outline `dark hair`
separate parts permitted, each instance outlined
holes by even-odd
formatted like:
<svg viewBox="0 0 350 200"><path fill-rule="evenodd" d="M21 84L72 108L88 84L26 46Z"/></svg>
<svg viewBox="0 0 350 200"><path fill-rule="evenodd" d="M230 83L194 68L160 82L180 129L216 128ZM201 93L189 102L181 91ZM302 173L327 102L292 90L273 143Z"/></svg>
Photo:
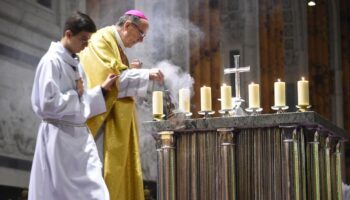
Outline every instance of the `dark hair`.
<svg viewBox="0 0 350 200"><path fill-rule="evenodd" d="M116 25L120 27L124 25L126 21L130 20L133 23L137 25L139 25L140 22L140 18L136 16L132 15L124 15L120 17L116 24Z"/></svg>
<svg viewBox="0 0 350 200"><path fill-rule="evenodd" d="M83 13L79 12L76 12L67 19L65 23L63 34L68 30L70 30L73 34L74 35L78 34L80 32L84 31L92 33L96 32L96 26L92 19L87 15Z"/></svg>

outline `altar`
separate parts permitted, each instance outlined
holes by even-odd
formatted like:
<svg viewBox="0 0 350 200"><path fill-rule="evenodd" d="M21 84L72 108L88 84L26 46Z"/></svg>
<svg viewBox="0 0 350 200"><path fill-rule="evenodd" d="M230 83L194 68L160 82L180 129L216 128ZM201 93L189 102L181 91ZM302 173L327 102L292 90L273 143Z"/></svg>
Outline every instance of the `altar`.
<svg viewBox="0 0 350 200"><path fill-rule="evenodd" d="M154 136L156 143L155 151L157 151L158 161L157 195L159 200L231 200L235 199L246 200L254 199L271 200L291 199L316 200L321 199L338 200L342 199L342 184L344 176L343 170L344 166L344 142L348 137L346 131L336 126L316 113L310 111L301 112L274 114L264 114L253 116L225 117L218 117L194 119L187 119L177 116L170 120L146 122L143 123L143 128Z"/></svg>

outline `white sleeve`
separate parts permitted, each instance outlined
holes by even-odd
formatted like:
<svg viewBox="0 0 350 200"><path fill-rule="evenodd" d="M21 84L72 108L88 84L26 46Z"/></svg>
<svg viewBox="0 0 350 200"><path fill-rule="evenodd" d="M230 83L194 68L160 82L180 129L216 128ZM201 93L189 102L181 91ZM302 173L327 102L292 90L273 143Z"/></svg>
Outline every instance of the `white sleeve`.
<svg viewBox="0 0 350 200"><path fill-rule="evenodd" d="M121 98L131 96L143 97L146 96L149 80L149 69L127 69L122 72L119 79L120 80L119 85L118 99L119 98Z"/></svg>
<svg viewBox="0 0 350 200"><path fill-rule="evenodd" d="M81 105L79 99L78 93L74 89L70 89L62 93L59 86L60 82L60 77L59 64L52 60L48 59L44 59L40 61L37 69L33 86L32 95L31 96L33 111L43 118L60 119L64 116L69 116L75 115L80 113L81 109Z"/></svg>
<svg viewBox="0 0 350 200"><path fill-rule="evenodd" d="M106 112L105 100L104 99L100 85L93 88L86 90L86 91L83 96L84 110L84 116L88 119L99 114Z"/></svg>
<svg viewBox="0 0 350 200"><path fill-rule="evenodd" d="M84 106L84 115L87 119L102 113L106 112L105 100L100 86L97 86L93 88L89 89L87 87L87 78L82 66L80 64L79 68L79 72L81 77L82 77L84 85L84 93L82 97L82 101Z"/></svg>

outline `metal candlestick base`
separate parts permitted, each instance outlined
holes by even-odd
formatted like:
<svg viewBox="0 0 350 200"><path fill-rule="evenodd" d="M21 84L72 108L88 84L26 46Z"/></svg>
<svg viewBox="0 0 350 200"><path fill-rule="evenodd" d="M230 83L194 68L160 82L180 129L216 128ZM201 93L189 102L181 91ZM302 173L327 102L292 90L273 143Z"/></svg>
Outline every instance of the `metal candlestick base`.
<svg viewBox="0 0 350 200"><path fill-rule="evenodd" d="M290 107L286 106L273 106L271 107L272 109L278 111L275 113L280 114L281 114L285 112L285 110L286 110Z"/></svg>
<svg viewBox="0 0 350 200"><path fill-rule="evenodd" d="M174 110L174 115L179 115L184 116L181 118L186 119L191 119L192 113L193 112L185 112L180 110L176 110L175 112Z"/></svg>
<svg viewBox="0 0 350 200"><path fill-rule="evenodd" d="M181 113L185 114L186 118L187 119L191 119L192 113L193 112L183 112Z"/></svg>
<svg viewBox="0 0 350 200"><path fill-rule="evenodd" d="M162 121L165 116L164 114L153 114L153 121Z"/></svg>
<svg viewBox="0 0 350 200"><path fill-rule="evenodd" d="M242 103L245 102L242 98L238 97L234 97L233 100L234 108L233 106L234 115L237 116L247 116L247 114L243 109L241 106Z"/></svg>
<svg viewBox="0 0 350 200"><path fill-rule="evenodd" d="M216 112L214 111L199 111L198 114L203 115L203 118L210 118L211 116L212 115Z"/></svg>
<svg viewBox="0 0 350 200"><path fill-rule="evenodd" d="M309 110L310 107L311 109L311 105L296 105L296 108L298 108L297 112L304 112Z"/></svg>
<svg viewBox="0 0 350 200"><path fill-rule="evenodd" d="M245 110L250 113L252 113L249 115L253 116L256 116L260 114L260 112L264 109L262 108L258 107L260 108L246 108Z"/></svg>
<svg viewBox="0 0 350 200"><path fill-rule="evenodd" d="M217 111L220 113L222 117L228 117L232 116L233 112L233 110L231 109L225 109Z"/></svg>

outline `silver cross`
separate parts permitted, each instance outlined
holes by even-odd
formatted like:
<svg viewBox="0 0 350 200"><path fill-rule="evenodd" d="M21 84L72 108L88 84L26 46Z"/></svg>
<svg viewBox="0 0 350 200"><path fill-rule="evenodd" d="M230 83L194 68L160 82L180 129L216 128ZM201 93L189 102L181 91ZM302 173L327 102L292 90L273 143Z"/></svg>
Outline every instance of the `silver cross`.
<svg viewBox="0 0 350 200"><path fill-rule="evenodd" d="M247 72L251 71L250 70L250 66L243 67L239 67L239 59L240 55L234 55L234 63L235 67L233 68L228 68L224 69L224 74L228 74L235 73L235 92L236 96L234 97L241 99L240 90L240 73Z"/></svg>
<svg viewBox="0 0 350 200"><path fill-rule="evenodd" d="M242 116L247 115L241 107L241 103L245 101L241 98L240 91L240 73L247 72L251 71L250 70L250 66L243 67L239 67L239 59L240 55L234 55L234 63L235 67L233 68L228 68L224 69L224 74L228 74L235 73L235 95L237 95L233 98L235 115L238 116Z"/></svg>

